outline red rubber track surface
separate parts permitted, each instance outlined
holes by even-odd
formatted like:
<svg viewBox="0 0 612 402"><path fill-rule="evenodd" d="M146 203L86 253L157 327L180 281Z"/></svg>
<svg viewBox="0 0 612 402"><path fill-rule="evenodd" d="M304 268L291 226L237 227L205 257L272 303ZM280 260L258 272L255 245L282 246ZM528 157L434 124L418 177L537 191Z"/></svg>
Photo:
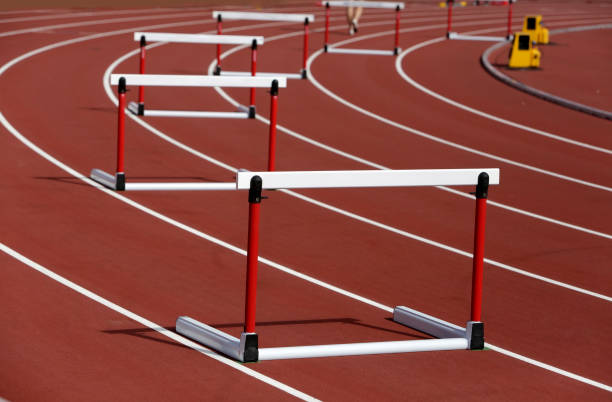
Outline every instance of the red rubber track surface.
<svg viewBox="0 0 612 402"><path fill-rule="evenodd" d="M2 126L2 243L54 272L171 331L178 316L187 315L237 336L242 328L246 257L156 218L82 182L36 154ZM147 400L290 399L290 395L176 342L69 289L3 253L0 257L2 308L0 396L9 400ZM303 135L389 169L500 167L502 185L490 187L490 200L603 233L609 237L586 233L489 205L484 256L490 260L610 297L611 293L612 192L556 178L426 139L358 112L324 94L308 80L291 80L279 96L279 124ZM31 50L72 38L119 30L127 31L48 50L15 64L0 76L0 112L16 130L50 155L86 176L94 166L111 172L115 164L116 108L105 92L101 79L111 63L137 47L130 32L159 24L198 22L158 30L195 33L214 30L214 21L198 16L168 17L184 9L163 13L148 10L124 16L144 18L0 37L2 65ZM405 305L463 326L468 320L472 259L348 217L281 192L268 192L262 206L260 256L387 306ZM326 400L559 400L607 400L610 392L491 350L484 350L270 361L244 365L313 397ZM612 187L611 155L549 139L469 113L433 98L402 80L391 57L323 54L313 58L311 72L314 79L330 91L372 113L463 146L603 186ZM485 264L483 319L488 343L610 386L612 316L609 301ZM507 87L488 75L478 62L488 43L448 41L428 45L404 57L401 69L428 89L484 112L571 139L612 150L611 123L556 106ZM389 313L259 263L257 326L261 347L420 339L428 336L391 322ZM472 248L474 200L434 188L311 190L300 193L383 224L470 253ZM239 248L246 249L247 194L243 192L131 192L122 196ZM188 146L238 169L265 170L268 126L258 121L144 118L152 126ZM579 64L566 63L561 47L541 47L544 68L521 81L579 102L593 99L592 86L607 80L610 63L596 53L611 46L608 30L565 34L558 40L581 57ZM165 142L129 118L126 122L126 172L129 181L232 181L235 174ZM277 170L369 169L373 168L278 132ZM612 10L606 3L521 1L514 6L515 27L526 14L541 13L558 27L573 26L576 19L610 23ZM195 74L205 72L215 55L215 48L172 44L147 51L148 73ZM153 109L233 110L233 106L211 89L146 88L145 103ZM402 18L402 49L445 34L446 12L429 3L408 4ZM297 72L301 66L301 37L268 41L258 51L258 71ZM505 29L505 7L456 7L456 30ZM241 29L257 22L224 23L224 33L272 36L300 31L299 23ZM393 13L366 9L356 38L393 29ZM294 3L269 11L316 12L311 55L323 43L321 8ZM1 32L97 19L89 17L0 24ZM342 10L333 10L331 43L348 39ZM225 69L248 69L249 51L243 49L224 59ZM392 34L353 43L351 47L386 48L393 42ZM258 114L268 117L269 94L257 90ZM117 65L114 72L137 72L136 55ZM248 89L227 91L237 102L246 103ZM612 100L603 91L596 106L610 111ZM579 87L560 78L569 76L586 81ZM1 18L41 15L26 12ZM136 99L137 89L132 87L127 100Z"/></svg>

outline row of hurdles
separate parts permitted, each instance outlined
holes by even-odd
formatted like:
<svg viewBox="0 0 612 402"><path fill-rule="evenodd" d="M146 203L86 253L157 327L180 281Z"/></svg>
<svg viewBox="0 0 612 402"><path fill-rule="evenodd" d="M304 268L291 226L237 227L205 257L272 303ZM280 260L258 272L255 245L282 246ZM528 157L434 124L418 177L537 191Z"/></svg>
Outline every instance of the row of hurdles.
<svg viewBox="0 0 612 402"><path fill-rule="evenodd" d="M116 191L248 191L249 214L247 232L245 314L243 330L240 339L190 317L182 316L177 319L176 328L177 332L238 361L247 362L266 360L427 351L484 349L484 326L481 315L484 260L484 238L487 200L489 185L499 184L500 169L357 170L353 171L275 171L275 152L277 111L279 88L286 88L288 78L306 78L304 63L302 73L289 75L270 73L258 77L255 64L257 46L264 44L264 38L257 36L221 36L221 25L224 20L241 17L257 18L254 12L247 16L215 11L218 24L218 35L176 34L136 32L133 38L141 43L141 59L140 74L110 74L110 84L118 87L118 129L116 170L114 175L99 169L93 169L90 176L95 182ZM475 186L476 199L470 318L463 327L403 306L395 307L393 314L394 322L430 335L432 339L321 345L308 345L267 348L261 348L256 328L256 306L260 212L263 192L283 189L442 186ZM235 182L134 182L126 179L124 158L126 108L137 119L149 116L183 118L254 118L255 112L253 92L255 88L270 88L271 103L269 124L268 171L252 172L242 169L235 171ZM156 111L144 106L144 89L148 86L183 87L232 87L251 88L250 104L236 112L181 111ZM210 43L217 45L217 63L213 75L173 75L145 74L144 69L146 42L159 40L167 42ZM230 72L222 70L220 45L251 46L252 72ZM308 41L308 25L315 17L310 15L286 16L261 13L260 18L277 21L303 21L305 27L304 56L306 60ZM126 105L127 86L139 87L139 101ZM341 4L346 6L373 2L325 2L327 8ZM387 54L396 54L398 50L398 39L396 34L393 50ZM394 5L397 13L400 9L397 3L385 3Z"/></svg>

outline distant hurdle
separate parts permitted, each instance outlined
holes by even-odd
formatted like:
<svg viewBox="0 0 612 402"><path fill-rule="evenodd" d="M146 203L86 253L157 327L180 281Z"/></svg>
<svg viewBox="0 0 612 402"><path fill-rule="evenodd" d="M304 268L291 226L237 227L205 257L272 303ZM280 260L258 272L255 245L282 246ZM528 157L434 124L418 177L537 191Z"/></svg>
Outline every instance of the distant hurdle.
<svg viewBox="0 0 612 402"><path fill-rule="evenodd" d="M273 171L275 167L276 137L276 126L278 102L278 89L286 87L286 79L282 77L231 77L184 75L113 74L111 74L110 85L118 85L118 121L116 170L114 176L99 169L92 169L90 175L91 179L111 189L119 191L134 190L170 191L177 190L189 191L204 190L222 190L228 187L218 183L132 183L126 181L124 158L125 142L125 114L127 86L160 86L183 87L248 87L270 88L271 102L268 155L268 170ZM146 111L144 115L163 116L248 118L248 112L177 111Z"/></svg>
<svg viewBox="0 0 612 402"><path fill-rule="evenodd" d="M307 78L306 67L309 51L309 24L315 20L314 14L291 14L275 13L251 12L213 11L212 17L217 20L217 34L221 36L223 21L234 20L278 21L281 22L302 22L304 27L303 42L303 50L302 67L299 73L257 73L256 76L283 76L287 78L292 78L303 79ZM217 64L215 70L215 75L223 75L236 76L249 75L249 72L231 71L223 71L221 67L221 44L217 44Z"/></svg>
<svg viewBox="0 0 612 402"><path fill-rule="evenodd" d="M499 184L499 169L445 169L441 170L385 170L346 171L262 172L237 171L236 183L226 183L229 189L248 190L249 215L248 226L245 316L243 330L239 339L189 317L182 316L177 319L176 326L177 332L215 350L242 362L254 362L260 360L267 360L409 352L476 349L484 349L484 326L481 315L484 254L484 238L486 214L486 203L489 185ZM431 335L436 339L303 346L260 348L256 327L256 300L260 210L263 190L318 188L397 187L425 186L476 185L476 204L470 318L465 328L453 324L403 306L394 307L393 321Z"/></svg>
<svg viewBox="0 0 612 402"><path fill-rule="evenodd" d="M322 1L321 5L325 7L326 11L324 45L324 51L328 53L360 54L379 55L398 55L400 51L399 44L400 18L400 12L405 6L403 2L386 2L364 1ZM395 9L395 33L393 50L365 49L359 49L339 48L329 44L330 11L330 7L357 7L370 8Z"/></svg>
<svg viewBox="0 0 612 402"><path fill-rule="evenodd" d="M488 41L499 42L513 39L512 38L512 4L517 0L489 0L485 3L488 5L499 5L508 7L507 28L505 37L474 35L464 35L456 32L452 32L452 11L455 0L447 0L448 7L447 18L447 30L446 35L447 39L458 40Z"/></svg>
<svg viewBox="0 0 612 402"><path fill-rule="evenodd" d="M221 44L244 45L251 45L251 73L255 76L256 70L256 58L257 46L264 44L264 38L261 36L247 36L229 35L221 37L216 35L196 34L168 33L152 32L134 32L134 40L140 42L140 61L139 74L145 74L145 63L146 47L148 42L188 43L197 44ZM148 111L145 114L144 95L144 88L140 85L138 103L131 102L128 108L130 112L139 115L151 115L162 116ZM250 89L249 108L249 118L255 118L255 87ZM199 117L233 117L229 115L200 115ZM188 116L172 115L167 113L163 116L186 117ZM190 117L197 117L193 115Z"/></svg>

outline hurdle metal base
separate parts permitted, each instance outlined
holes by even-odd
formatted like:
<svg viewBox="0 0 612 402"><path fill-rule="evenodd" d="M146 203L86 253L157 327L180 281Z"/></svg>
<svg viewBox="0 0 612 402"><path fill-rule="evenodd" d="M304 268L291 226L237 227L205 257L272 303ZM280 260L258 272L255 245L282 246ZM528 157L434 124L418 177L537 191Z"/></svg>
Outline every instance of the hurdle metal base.
<svg viewBox="0 0 612 402"><path fill-rule="evenodd" d="M91 169L90 178L96 182L110 189L118 191L218 191L237 190L236 182L216 182L212 183L208 182L142 182L130 183L126 182L125 173L118 173L114 176L99 169Z"/></svg>
<svg viewBox="0 0 612 402"><path fill-rule="evenodd" d="M396 48L392 50L365 49L359 49L339 48L331 46L326 46L326 53L351 54L376 55L393 56L398 54L401 50L400 48Z"/></svg>
<svg viewBox="0 0 612 402"><path fill-rule="evenodd" d="M185 316L178 317L176 325L177 332L223 354L243 362L254 361L327 357L419 352L428 351L442 351L476 349L484 349L484 328L482 322L468 322L467 329L403 306L394 308L393 320L398 323L433 336L438 339L394 341L298 346L266 348L257 348L257 338L248 340L248 334L243 333L240 340L217 329Z"/></svg>
<svg viewBox="0 0 612 402"><path fill-rule="evenodd" d="M459 34L455 32L447 32L447 38L451 40L464 40L479 41L502 42L511 40L513 36L507 37L481 36L475 35L467 35Z"/></svg>
<svg viewBox="0 0 612 402"><path fill-rule="evenodd" d="M245 111L240 110L236 112L224 112L202 111L191 111L157 110L149 110L144 108L144 106L135 102L130 102L128 105L128 110L135 115L149 117L176 117L199 118L223 118L244 119L251 118L249 110Z"/></svg>
<svg viewBox="0 0 612 402"><path fill-rule="evenodd" d="M271 78L279 77L283 77L289 79L303 79L303 72L299 73L283 73L261 72L256 72L255 77L273 77ZM253 73L246 71L220 71L219 75L224 76L251 76Z"/></svg>

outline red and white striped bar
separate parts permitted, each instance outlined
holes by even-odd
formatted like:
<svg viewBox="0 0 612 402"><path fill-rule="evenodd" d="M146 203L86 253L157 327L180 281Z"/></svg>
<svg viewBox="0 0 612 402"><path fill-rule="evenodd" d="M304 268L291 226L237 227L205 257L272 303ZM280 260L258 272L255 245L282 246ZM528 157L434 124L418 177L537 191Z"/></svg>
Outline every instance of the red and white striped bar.
<svg viewBox="0 0 612 402"><path fill-rule="evenodd" d="M178 317L177 332L243 362L269 360L393 353L471 349L484 349L484 325L481 321L482 285L484 254L484 232L485 210L489 184L499 184L499 168L485 169L392 170L348 171L270 172L259 172L237 171L236 189L249 189L249 215L247 255L245 317L243 332L240 340L188 317ZM263 189L336 188L411 186L468 185L476 185L476 221L475 225L471 313L465 329L456 325L403 306L395 307L393 315L394 321L435 337L437 339L282 347L259 349L256 328L256 305L260 211Z"/></svg>
<svg viewBox="0 0 612 402"><path fill-rule="evenodd" d="M517 0L501 0L497 1L493 0L485 4L506 5L508 6L506 34L506 38L501 38L486 36L466 35L462 35L452 31L452 18L453 14L452 11L455 0L447 0L447 30L446 35L447 39L458 40L487 41L497 41L512 40L512 6ZM478 0L477 0L475 5L479 5Z"/></svg>
<svg viewBox="0 0 612 402"><path fill-rule="evenodd" d="M293 189L316 188L347 188L370 187L396 187L419 186L439 186L443 185L454 186L478 184L478 175L483 172L488 174L490 185L499 184L499 169L494 168L486 169L438 169L416 170L358 170L336 171L296 171L274 172L257 172L241 171L237 172L237 189L242 190L249 188L251 178L255 176L261 177L263 184L263 189Z"/></svg>
<svg viewBox="0 0 612 402"><path fill-rule="evenodd" d="M326 8L325 20L324 51L328 53L355 54L368 55L398 55L401 50L399 46L400 18L400 10L404 9L404 2L384 2L362 1L324 1L319 3ZM329 23L330 15L329 11L330 7L359 7L368 8L391 9L395 9L395 30L393 50L388 51L373 49L353 49L339 48L329 44Z"/></svg>
<svg viewBox="0 0 612 402"><path fill-rule="evenodd" d="M217 20L217 31L220 36L222 32L222 24L223 20L246 20L267 21L290 22L298 22L303 23L304 27L303 53L301 73L258 73L254 76L264 76L264 74L272 74L275 76L283 76L286 78L291 78L300 79L307 78L306 69L306 65L309 52L308 48L309 40L309 24L315 20L314 14L297 14L275 13L253 12L212 11L212 17ZM235 71L223 71L221 68L221 59L220 61L221 48L219 44L217 47L217 64L215 74L220 75L240 76L241 75L250 75L249 72Z"/></svg>

